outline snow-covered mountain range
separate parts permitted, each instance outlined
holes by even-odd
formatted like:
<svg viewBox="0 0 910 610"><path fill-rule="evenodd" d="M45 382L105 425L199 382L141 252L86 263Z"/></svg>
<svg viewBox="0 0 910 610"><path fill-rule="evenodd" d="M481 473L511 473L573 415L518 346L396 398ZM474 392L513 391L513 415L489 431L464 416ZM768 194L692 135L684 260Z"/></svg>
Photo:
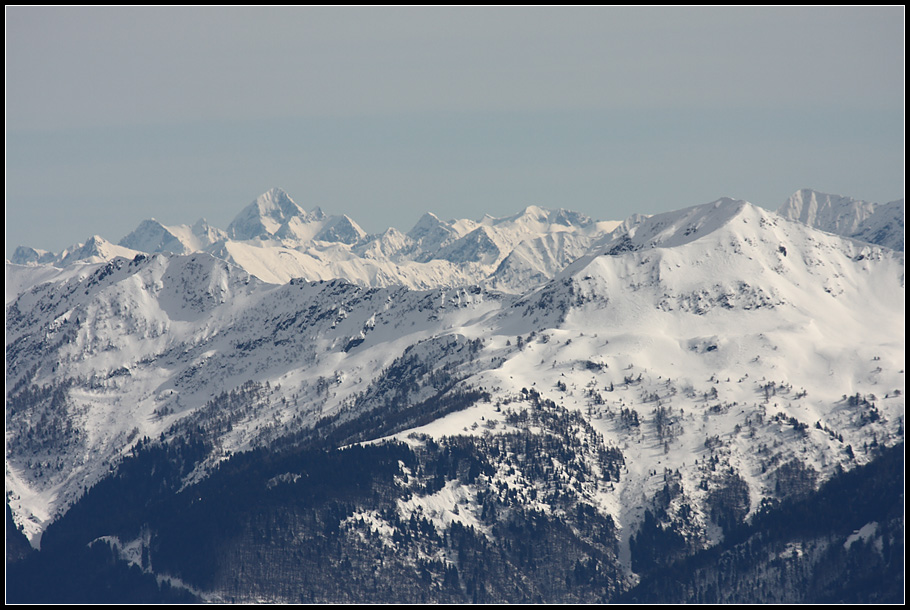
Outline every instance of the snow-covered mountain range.
<svg viewBox="0 0 910 610"><path fill-rule="evenodd" d="M902 199L883 204L877 204L846 197L816 192L810 189L803 189L793 194L779 209L778 213L788 219L797 221L828 232L882 245L897 250L904 251L904 200Z"/></svg>
<svg viewBox="0 0 910 610"><path fill-rule="evenodd" d="M614 221L595 221L582 214L560 209L550 210L532 206L508 218L485 217L478 221L464 219L445 221L430 213L425 214L407 235L391 227L381 234L369 235L349 216L328 216L319 208L306 212L281 189L273 188L242 209L224 231L210 226L203 218L193 225L166 226L153 219L146 220L114 246L97 235L58 254L20 246L14 254L11 263L65 266L78 261L92 263L120 256L131 258L139 252L185 254L205 252L239 266L265 282L280 284L292 279L321 280L344 278L360 285L375 287L401 285L416 289L468 285L485 282L503 291L522 291L549 278L620 224Z"/></svg>
<svg viewBox="0 0 910 610"><path fill-rule="evenodd" d="M216 465L243 451L274 446L325 428L357 444L396 439L418 449L454 436L485 443L519 433L545 439L557 434L544 423L547 409L578 418L579 449L571 464L553 457L553 474L578 503L615 522L617 558L627 584L636 582L635 535L659 503L665 528L680 527L687 542L701 549L722 540L728 524L715 507L723 490L738 489L737 520L756 513L766 500L787 496L785 477L796 463L809 487L870 460L876 447L902 442L904 421L904 273L902 201L880 206L800 190L777 214L732 198L621 223L598 222L576 213L530 207L511 218L445 221L427 213L407 235L393 229L369 237L348 217L305 211L276 188L247 206L223 232L201 223L172 228L147 220L116 247L94 240L79 265L45 257L7 265L6 349L7 365L7 496L15 521L38 547L44 530L143 441L201 433L214 449L185 477L184 486L206 479ZM540 514L560 514L526 463L492 461L483 479L450 479L437 493L408 487L397 507L401 519L424 515L442 533L455 522L495 538L495 520L477 497L496 489ZM358 517L390 533L388 518L369 510ZM622 466L611 475L603 455L620 455ZM513 410L524 408L538 414L523 421ZM676 492L665 498L670 475Z"/></svg>

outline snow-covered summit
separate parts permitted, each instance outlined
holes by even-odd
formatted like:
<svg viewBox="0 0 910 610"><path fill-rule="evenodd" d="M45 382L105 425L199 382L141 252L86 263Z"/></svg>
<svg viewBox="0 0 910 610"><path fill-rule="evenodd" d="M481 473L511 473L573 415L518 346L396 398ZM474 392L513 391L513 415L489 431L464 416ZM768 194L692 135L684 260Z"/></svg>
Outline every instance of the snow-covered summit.
<svg viewBox="0 0 910 610"><path fill-rule="evenodd" d="M106 261L119 257L131 258L140 253L136 250L113 244L100 236L94 235L82 244L78 244L62 252L60 256L60 266L66 266L72 263L94 263Z"/></svg>
<svg viewBox="0 0 910 610"><path fill-rule="evenodd" d="M811 189L801 189L795 193L779 208L778 213L788 219L797 221L828 232L874 243L898 250L904 250L904 200L901 199L884 204L873 203L848 197L817 192Z"/></svg>
<svg viewBox="0 0 910 610"><path fill-rule="evenodd" d="M284 192L273 189L245 209L229 230L235 238L205 249L210 253L235 263L267 282L282 283L292 278L321 279L340 277L362 285L381 286L400 284L415 288L462 285L490 280L505 258L517 247L523 249L535 269L510 272L504 267L490 284L507 291L524 290L532 277L535 282L545 281L597 240L601 239L619 223L611 221L595 221L583 214L567 210L529 206L518 214L497 218L488 215L477 221L468 219L442 220L431 212L426 212L406 235L391 227L381 234L369 235L348 215L326 216L319 207L306 214L287 204ZM573 239L548 240L545 246L539 239L560 233L573 234ZM549 250L538 256L526 250L539 246ZM251 226L251 230L238 232L237 226ZM277 203L285 200L284 209Z"/></svg>
<svg viewBox="0 0 910 610"><path fill-rule="evenodd" d="M153 218L142 221L138 227L119 242L121 246L144 252L169 252L177 254L182 254L192 251L189 245L182 242L178 235L163 224Z"/></svg>
<svg viewBox="0 0 910 610"><path fill-rule="evenodd" d="M253 239L263 236L271 236L284 224L294 217L306 217L306 212L290 198L286 192L279 188L273 188L258 197L240 212L228 226L227 231L231 239L246 240Z"/></svg>
<svg viewBox="0 0 910 610"><path fill-rule="evenodd" d="M429 211L423 215L406 235L394 228L369 236L349 215L326 215L318 206L306 213L285 191L274 187L246 206L223 232L202 220L193 225L165 225L153 219L145 220L118 245L129 250L115 250L108 246L85 249L81 244L58 255L20 247L11 262L26 265L52 264L56 266L71 264L84 255L87 261L110 260L104 256L130 256L132 252L186 254L203 251L239 266L264 281L279 284L295 278L310 280L340 278L365 286L403 285L414 289L482 283L506 292L522 292L548 281L577 258L600 251L615 251L679 245L711 232L741 213L746 202L728 198L651 217L636 214L624 221L598 221L575 211L531 205L511 216L444 220ZM797 192L780 211L783 216L831 232L896 249L903 250L903 200L881 205L806 190Z"/></svg>
<svg viewBox="0 0 910 610"><path fill-rule="evenodd" d="M631 227L626 235L636 247L642 248L657 247L673 247L693 241L726 226L744 213L757 212L757 208L745 201L725 197L710 203L652 216Z"/></svg>
<svg viewBox="0 0 910 610"><path fill-rule="evenodd" d="M559 297L544 291L539 298L565 302L609 302L607 315L630 324L640 324L648 311L681 312L702 316L712 312L774 311L782 319L811 311L816 320L825 319L835 329L838 319L855 309L874 316L878 301L901 302L903 255L887 249L815 230L744 201L723 199L711 203L657 215L627 229L617 230L606 243L567 266L554 281L567 283ZM866 275L872 269L889 278L872 280ZM859 284L867 287L857 292Z"/></svg>
<svg viewBox="0 0 910 610"><path fill-rule="evenodd" d="M67 265L84 254L91 261L104 260L104 251L114 256L129 256L136 252L182 254L204 252L238 265L264 281L281 284L298 277L309 280L339 278L370 286L404 285L416 289L486 282L510 293L528 288L528 281L540 283L548 279L620 224L614 221L595 221L586 215L560 208L550 209L532 205L513 215L499 218L487 215L479 220L464 219L442 220L430 211L424 214L406 235L394 228L369 236L350 215L327 215L318 206L307 212L281 188L271 188L241 210L224 232L201 219L193 225L166 225L153 218L145 220L119 242L120 251L108 247L84 249L81 244L58 255L21 247L10 262L23 265ZM514 250L521 249L509 265L499 267ZM555 240L548 237L559 234L566 235Z"/></svg>
<svg viewBox="0 0 910 610"><path fill-rule="evenodd" d="M314 238L314 240L341 243L352 245L360 241L366 236L366 232L354 221L346 215L334 216L328 219Z"/></svg>
<svg viewBox="0 0 910 610"><path fill-rule="evenodd" d="M449 252L467 260L398 263L398 284L387 273L386 261L358 255L371 242L315 244L305 250L238 240L219 241L219 255L140 255L85 267L85 273L52 279L12 298L6 309L9 400L7 482L17 523L28 522L32 539L90 483L104 476L137 439L197 425L224 451L242 451L309 428L322 418L338 414L352 418L381 404L406 409L471 388L484 388L492 399L428 424L420 433L469 436L474 418L481 434L507 424L495 403L508 404L529 387L584 418L626 455L627 469L611 489L593 489L587 499L620 524L625 546L642 517L643 499L656 495L664 481L652 473L675 469L706 537L713 472L705 464L713 456L723 457L725 471L736 470L750 488L748 511L773 494L776 461L799 457L824 476L861 458L864 442L893 440L901 427L903 352L903 253L816 230L739 200L723 200L626 222L604 242L602 233L564 230L522 239L487 278L523 287L515 296L471 286L442 285L457 272L466 284L470 269L512 238L490 219L454 225L425 216L427 226L455 226ZM271 388L232 412L214 398L249 383ZM325 273L274 286L254 278L294 262L296 274ZM44 419L72 433L66 438L36 435L32 422ZM877 411L852 409L841 396L876 395ZM674 433L666 435L655 424L657 407L671 408ZM394 249L411 238L387 231L379 243ZM586 252L571 265L562 255ZM817 424L844 436L836 439ZM359 281L335 280L343 273ZM42 399L47 387L55 402Z"/></svg>
<svg viewBox="0 0 910 610"><path fill-rule="evenodd" d="M146 253L161 253L184 254L200 251L214 243L227 238L227 232L209 225L205 219L201 219L191 226L185 224L168 226L153 218L142 221L138 227L120 241L118 245Z"/></svg>
<svg viewBox="0 0 910 610"><path fill-rule="evenodd" d="M526 207L521 213L502 218L496 218L487 215L479 222L489 226L510 227L514 230L523 230L541 234L560 230L575 229L583 229L590 226L594 221L585 214L564 209L551 209L533 205Z"/></svg>
<svg viewBox="0 0 910 610"><path fill-rule="evenodd" d="M843 196L823 193L808 189L801 189L789 197L777 212L783 216L826 231L843 235L850 235L857 231L862 223L874 213L876 204Z"/></svg>
<svg viewBox="0 0 910 610"><path fill-rule="evenodd" d="M455 263L474 263L491 264L500 260L502 252L489 228L481 226L464 236L442 247L435 253L434 258L449 261Z"/></svg>
<svg viewBox="0 0 910 610"><path fill-rule="evenodd" d="M53 264L57 258L56 254L49 251L20 245L15 250L12 257L9 262L20 265L37 264Z"/></svg>
<svg viewBox="0 0 910 610"><path fill-rule="evenodd" d="M426 250L435 250L446 244L453 239L460 236L450 223L443 222L440 218L431 212L425 212L410 231L406 235L414 242Z"/></svg>

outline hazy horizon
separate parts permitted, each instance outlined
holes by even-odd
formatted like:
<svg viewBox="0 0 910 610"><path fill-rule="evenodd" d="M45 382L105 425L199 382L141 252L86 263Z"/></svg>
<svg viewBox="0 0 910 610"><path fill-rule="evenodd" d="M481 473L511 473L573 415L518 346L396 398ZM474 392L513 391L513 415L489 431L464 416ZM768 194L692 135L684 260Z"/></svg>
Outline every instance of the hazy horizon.
<svg viewBox="0 0 910 610"><path fill-rule="evenodd" d="M577 210L601 220L621 220L633 213L653 214L730 196L775 210L800 187L883 203L904 197L904 7L637 8L331 7L302 8L14 7L6 8L6 257L20 244L57 252L96 233L115 243L148 217L169 225L190 224L202 217L221 229L258 194L279 186L307 210L319 205L327 214L347 214L370 233L394 226L406 232L426 210L444 218L512 215L529 205Z"/></svg>

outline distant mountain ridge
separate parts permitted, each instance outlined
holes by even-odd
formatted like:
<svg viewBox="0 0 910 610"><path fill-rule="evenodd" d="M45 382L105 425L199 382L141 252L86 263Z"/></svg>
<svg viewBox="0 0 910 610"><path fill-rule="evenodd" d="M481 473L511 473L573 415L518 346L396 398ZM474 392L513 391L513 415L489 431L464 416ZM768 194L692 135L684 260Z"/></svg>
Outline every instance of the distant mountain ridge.
<svg viewBox="0 0 910 610"><path fill-rule="evenodd" d="M792 195L778 210L779 214L790 220L794 220L825 231L903 251L905 218L904 198L884 204L872 203L847 197L822 193L809 189L802 189Z"/></svg>
<svg viewBox="0 0 910 610"><path fill-rule="evenodd" d="M141 222L136 229L121 240L118 245L146 253L162 253L187 254L202 250L214 243L227 238L227 233L209 225L205 219L201 219L191 226L184 225L172 226L166 226L154 219L149 219Z"/></svg>
<svg viewBox="0 0 910 610"><path fill-rule="evenodd" d="M297 278L315 280L341 277L364 286L385 286L401 284L417 289L444 286L460 286L486 281L504 291L522 291L531 277L538 283L551 277L568 261L617 226L618 222L596 222L583 214L561 209L553 210L532 206L517 214L503 218L485 217L479 221L465 219L445 221L427 212L406 235L393 228L377 235L369 235L348 215L328 216L318 207L307 212L284 191L274 187L243 208L224 231L211 226L203 218L193 225L167 226L154 219L145 220L116 246L94 237L90 248L81 244L58 255L21 246L10 261L21 265L45 264L64 265L76 262L95 262L117 256L160 253L187 254L203 251L238 265L264 281L278 284ZM519 246L526 250L541 237L571 233L574 239L550 241L547 256L536 256L533 270L513 269L518 262L499 268L504 259ZM562 251L564 242L570 253Z"/></svg>
<svg viewBox="0 0 910 610"><path fill-rule="evenodd" d="M552 277L565 265L618 227L618 221L597 221L574 211L530 206L518 214L502 218L487 216L478 221L464 219L444 221L428 211L406 234L392 228L378 235L369 235L348 215L328 216L318 207L307 212L284 191L274 187L243 208L223 231L201 219L193 225L165 225L154 219L144 220L115 246L97 235L58 254L19 245L10 262L22 265L49 264L58 266L81 262L96 262L136 252L186 254L204 251L239 265L266 282L283 283L293 278L316 279L343 277L361 285L384 286L400 283L415 288L472 284L483 281L502 290L517 292L527 287L528 280L539 283ZM779 207L778 214L822 230L899 250L904 248L904 199L882 205L802 188ZM635 215L624 223L638 223L644 216Z"/></svg>
<svg viewBox="0 0 910 610"><path fill-rule="evenodd" d="M790 204L795 220L731 197L615 224L532 206L510 217L444 221L427 212L411 231L364 235L349 218L305 210L274 189L253 201L222 233L203 222L171 228L149 220L121 243L152 248L206 247L186 253L142 252L94 238L67 253L74 265L6 265L6 489L10 518L44 560L21 559L27 583L54 582L75 571L99 579L111 565L189 593L203 601L605 602L648 598L635 584L655 582L681 600L810 601L807 569L829 580L866 584L861 601L895 596L901 516L853 505L850 519L801 539L802 525L771 545L761 532L747 549L735 540L751 522L772 526L775 515L791 514L825 486L903 444L905 424L904 251L858 239L857 230L892 235L880 207L804 192ZM718 591L711 582L734 564L699 564L715 548L746 567L735 589ZM880 565L893 579L883 587L866 580ZM22 595L38 601L44 589L31 583ZM705 583L705 590L680 590L681 582ZM773 581L788 584L770 593L760 588ZM903 477L891 465L881 481ZM678 566L689 566L685 581L674 577ZM811 222L851 233L840 236Z"/></svg>

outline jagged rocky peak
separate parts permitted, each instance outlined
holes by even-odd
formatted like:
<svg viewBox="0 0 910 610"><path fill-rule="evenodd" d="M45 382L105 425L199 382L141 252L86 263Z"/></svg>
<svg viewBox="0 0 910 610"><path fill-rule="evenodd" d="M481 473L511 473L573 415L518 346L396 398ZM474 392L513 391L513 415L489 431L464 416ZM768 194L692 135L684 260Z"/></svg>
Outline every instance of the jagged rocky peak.
<svg viewBox="0 0 910 610"><path fill-rule="evenodd" d="M338 242L351 245L355 244L366 236L366 232L354 221L346 215L330 217L314 239L322 241L333 242Z"/></svg>
<svg viewBox="0 0 910 610"><path fill-rule="evenodd" d="M200 218L191 228L192 233L202 241L206 245L208 245L227 238L227 233L223 230L210 225L205 218Z"/></svg>
<svg viewBox="0 0 910 610"><path fill-rule="evenodd" d="M294 202L286 192L279 188L273 188L258 197L240 212L228 226L228 235L233 239L241 240L272 236L283 225L294 217L301 217L307 220L307 214L299 205Z"/></svg>
<svg viewBox="0 0 910 610"><path fill-rule="evenodd" d="M879 206L873 215L864 221L859 228L852 236L853 238L887 247L900 251L904 251L905 211L904 198Z"/></svg>
<svg viewBox="0 0 910 610"><path fill-rule="evenodd" d="M567 226L583 227L591 223L591 219L584 214L560 208L556 209L545 208L533 205L527 207L520 216L533 219L550 224L557 224Z"/></svg>
<svg viewBox="0 0 910 610"><path fill-rule="evenodd" d="M491 264L498 260L501 254L500 249L490 235L487 227L481 226L466 235L456 240L439 250L435 258L446 260L457 264L473 262L487 264Z"/></svg>
<svg viewBox="0 0 910 610"><path fill-rule="evenodd" d="M128 248L144 252L160 252L185 253L189 251L186 245L181 242L179 238L164 225L152 217L141 222L136 229L120 240L119 245Z"/></svg>
<svg viewBox="0 0 910 610"><path fill-rule="evenodd" d="M99 262L109 260L117 256L121 256L127 258L132 258L139 253L137 250L113 244L102 237L97 235L93 235L83 244L78 244L62 252L59 257L59 263L65 265L75 262Z"/></svg>
<svg viewBox="0 0 910 610"><path fill-rule="evenodd" d="M536 205L529 205L521 212L508 218L507 220L511 220L524 218L528 218L538 220L546 220L549 216L549 210Z"/></svg>
<svg viewBox="0 0 910 610"><path fill-rule="evenodd" d="M315 206L311 211L306 214L306 220L311 221L320 221L324 220L328 217L319 206Z"/></svg>
<svg viewBox="0 0 910 610"><path fill-rule="evenodd" d="M422 244L432 244L437 246L442 244L451 237L456 236L456 232L446 223L441 220L434 214L426 211L411 230L406 235L416 242Z"/></svg>
<svg viewBox="0 0 910 610"><path fill-rule="evenodd" d="M436 215L431 212L425 212L420 218L414 226L407 234L414 239L418 239L423 235L429 231L431 231L443 224L443 223Z"/></svg>
<svg viewBox="0 0 910 610"><path fill-rule="evenodd" d="M585 227L593 223L593 219L582 213L560 208L551 216L551 223L569 226Z"/></svg>
<svg viewBox="0 0 910 610"><path fill-rule="evenodd" d="M99 235L94 235L89 238L85 242L83 247L87 248L91 248L95 250L102 248L111 244L108 241Z"/></svg>
<svg viewBox="0 0 910 610"><path fill-rule="evenodd" d="M186 254L200 250L216 242L227 238L227 232L209 225L205 219L201 219L191 226L182 224L170 226L163 224L152 217L141 222L137 228L119 242L120 246L147 253L163 253Z"/></svg>
<svg viewBox="0 0 910 610"><path fill-rule="evenodd" d="M811 189L801 189L795 193L779 208L778 213L789 220L794 220L824 231L900 250L904 249L904 200L900 199L884 204L874 203L843 196L817 192Z"/></svg>
<svg viewBox="0 0 910 610"><path fill-rule="evenodd" d="M366 232L354 221L346 215L338 216L328 216L318 207L317 207L305 214L292 216L270 235L276 238L301 244L317 241L354 245L366 236Z"/></svg>
<svg viewBox="0 0 910 610"><path fill-rule="evenodd" d="M400 245L407 241L409 238L403 233L395 227L389 227L377 237L384 242Z"/></svg>
<svg viewBox="0 0 910 610"><path fill-rule="evenodd" d="M501 225L424 217L425 229L451 235L441 253L477 268L478 255L512 251L493 279L516 288L512 296L474 286L408 290L399 285L371 290L336 278L317 282L306 267L281 287L260 282L242 268L203 254L138 256L88 268L18 296L8 307L7 490L13 520L48 551L117 539L111 553L140 564L149 577L175 577L221 603L243 588L268 601L299 601L317 580L333 591L338 565L349 565L356 582L449 584L441 603L469 600L461 584L486 569L489 585L567 583L555 601L615 601L604 593L647 576L661 553L670 561L718 542L768 501L809 493L839 467L850 468L903 438L903 342L894 338L903 324L903 256L816 230L738 200L723 200L627 222L624 239L608 257L590 245L600 234L558 228L542 236ZM392 229L348 247L330 242L307 246L320 254L407 247L409 238ZM211 249L263 256L273 270L300 250L226 241ZM788 570L813 549L782 545L767 555ZM218 509L238 488L258 490L222 523ZM885 520L869 517L824 542L840 553L850 529ZM281 225L324 229L341 216L308 223L298 214ZM527 557L546 546L538 573L523 572ZM328 539L329 555L306 553L313 536ZM240 521L244 532L220 547L221 533ZM173 455L182 477L152 466ZM184 566L205 562L219 570L213 577ZM154 489L154 500L136 504L134 490ZM47 526L75 502L74 518ZM308 578L288 585L286 565ZM408 259L404 271L435 278ZM434 264L443 282L456 265ZM200 517L216 524L195 536ZM851 549L877 546L852 536ZM211 549L235 561L226 568ZM378 556L389 569L375 577ZM453 562L422 561L422 557L451 557Z"/></svg>
<svg viewBox="0 0 910 610"><path fill-rule="evenodd" d="M405 249L413 246L413 240L394 227L390 227L380 234L371 235L367 236L357 244L355 249L358 254L364 258L378 260L387 259L394 256L399 252Z"/></svg>
<svg viewBox="0 0 910 610"><path fill-rule="evenodd" d="M14 252L10 262L21 265L40 264L49 264L54 262L56 255L52 252L20 245Z"/></svg>
<svg viewBox="0 0 910 610"><path fill-rule="evenodd" d="M816 228L845 235L856 231L862 223L875 212L876 204L843 196L818 192L811 189L801 189L789 197L777 212L789 220L795 220Z"/></svg>
<svg viewBox="0 0 910 610"><path fill-rule="evenodd" d="M535 205L530 205L517 214L501 218L495 218L487 215L479 222L485 225L502 227L507 226L523 227L537 233L546 233L553 229L553 225L559 225L563 227L578 228L585 228L592 224L593 220L585 214L560 208L556 209L546 208Z"/></svg>

